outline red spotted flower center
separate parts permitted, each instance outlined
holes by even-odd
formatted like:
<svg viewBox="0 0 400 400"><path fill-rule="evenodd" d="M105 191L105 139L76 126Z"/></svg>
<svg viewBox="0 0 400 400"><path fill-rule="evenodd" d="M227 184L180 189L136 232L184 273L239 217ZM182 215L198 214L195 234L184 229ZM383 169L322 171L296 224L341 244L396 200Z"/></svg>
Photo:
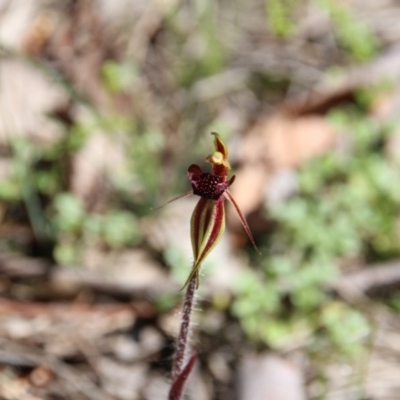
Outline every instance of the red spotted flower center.
<svg viewBox="0 0 400 400"><path fill-rule="evenodd" d="M229 182L227 182L223 176L220 176L213 173L202 173L198 175L197 174L192 177L191 183L193 190L194 194L207 199L214 200L218 200L220 197L229 186Z"/></svg>

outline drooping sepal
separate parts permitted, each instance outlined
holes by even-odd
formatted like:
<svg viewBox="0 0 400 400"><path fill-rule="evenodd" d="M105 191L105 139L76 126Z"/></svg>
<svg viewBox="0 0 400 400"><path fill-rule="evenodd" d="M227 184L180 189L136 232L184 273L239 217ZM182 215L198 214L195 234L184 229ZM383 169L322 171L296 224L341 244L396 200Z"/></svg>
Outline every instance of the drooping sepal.
<svg viewBox="0 0 400 400"><path fill-rule="evenodd" d="M245 230L248 236L256 251L260 254L261 254L255 243L255 241L252 234L250 229L244 216L240 210L236 202L232 196L229 190L224 191L224 197L226 197L234 207L238 215L243 227Z"/></svg>
<svg viewBox="0 0 400 400"><path fill-rule="evenodd" d="M217 200L212 200L202 197L200 199L192 215L191 222L191 237L194 261L191 273L184 286L184 288L195 275L197 280L196 283L198 288L199 282L199 269L205 258L218 243L225 229L225 218L224 197L222 196Z"/></svg>

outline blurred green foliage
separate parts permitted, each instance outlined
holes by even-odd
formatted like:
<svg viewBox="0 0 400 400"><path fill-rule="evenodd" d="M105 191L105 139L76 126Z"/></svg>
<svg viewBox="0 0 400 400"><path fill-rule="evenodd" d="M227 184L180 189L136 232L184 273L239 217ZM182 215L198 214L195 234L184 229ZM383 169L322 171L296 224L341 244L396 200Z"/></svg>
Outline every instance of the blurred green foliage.
<svg viewBox="0 0 400 400"><path fill-rule="evenodd" d="M376 36L369 26L355 17L350 6L344 3L338 2L334 0L316 0L322 9L326 11L332 25L333 31L339 46L346 50L351 57L358 61L365 61L372 58L377 53L378 43ZM295 16L296 8L299 4L292 0L265 0L268 26L271 32L278 37L286 38L294 35L296 31Z"/></svg>
<svg viewBox="0 0 400 400"><path fill-rule="evenodd" d="M111 249L119 249L138 244L141 238L139 234L138 223L137 219L134 214L124 210L112 209L103 214L87 213L78 198L69 193L59 193L54 200L54 214L52 220L59 239L55 251L55 257L57 261L63 264L77 263L80 259L80 254L83 249L91 245L104 243Z"/></svg>
<svg viewBox="0 0 400 400"><path fill-rule="evenodd" d="M248 271L241 277L237 289L237 297L232 310L239 319L245 332L254 340L277 348L289 346L293 343L308 343L310 349L329 352L333 345L340 354L354 354L360 349L370 330L367 316L337 298L328 287L339 273L339 262L347 259L362 262L374 262L400 256L400 234L396 225L398 211L400 207L400 187L394 183L400 181L400 167L384 153L384 144L392 131L392 122L378 123L366 116L362 107L350 107L332 111L329 117L334 125L345 134L345 143L343 147L308 162L299 172L299 192L287 201L269 209L267 214L277 222L278 229L272 234L269 247L263 253L268 255L261 263L262 271ZM310 342L311 333L314 339Z"/></svg>
<svg viewBox="0 0 400 400"><path fill-rule="evenodd" d="M265 4L267 12L267 21L271 31L274 35L283 37L287 37L293 32L294 28L294 23L293 18L290 14L295 3L294 1L290 0L265 0Z"/></svg>
<svg viewBox="0 0 400 400"><path fill-rule="evenodd" d="M133 63L121 62L117 62L112 60L108 60L103 64L102 69L102 76L106 89L112 93L119 93L123 92L133 84L139 77L139 71L137 70L137 66Z"/></svg>
<svg viewBox="0 0 400 400"><path fill-rule="evenodd" d="M335 1L336 0L317 0L321 7L327 11L332 21L334 29L334 33L338 41L338 44L348 51L351 56L358 61L364 61L370 59L377 53L378 45L377 38L369 26L358 19L354 16L350 8L347 4Z"/></svg>

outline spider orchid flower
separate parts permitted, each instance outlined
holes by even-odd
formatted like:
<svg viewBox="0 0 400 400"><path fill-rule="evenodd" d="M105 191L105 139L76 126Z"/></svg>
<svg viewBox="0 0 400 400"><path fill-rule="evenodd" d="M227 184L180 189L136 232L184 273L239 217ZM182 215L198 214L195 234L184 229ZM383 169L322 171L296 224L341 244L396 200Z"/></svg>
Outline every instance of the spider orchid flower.
<svg viewBox="0 0 400 400"><path fill-rule="evenodd" d="M211 172L203 172L201 168L195 164L190 165L188 169L188 177L191 183L192 191L179 196L169 201L168 203L193 194L201 196L193 212L191 219L191 238L194 260L192 270L185 284L182 289L185 288L193 277L196 277L196 289L199 285L199 271L201 264L214 247L216 246L225 230L225 199L231 202L237 212L243 226L250 240L257 251L259 252L249 227L237 204L233 198L228 188L231 186L235 179L235 174L228 180L228 173L231 168L228 159L229 154L226 146L216 132L211 134L215 136L214 141L214 152L205 159L213 166Z"/></svg>

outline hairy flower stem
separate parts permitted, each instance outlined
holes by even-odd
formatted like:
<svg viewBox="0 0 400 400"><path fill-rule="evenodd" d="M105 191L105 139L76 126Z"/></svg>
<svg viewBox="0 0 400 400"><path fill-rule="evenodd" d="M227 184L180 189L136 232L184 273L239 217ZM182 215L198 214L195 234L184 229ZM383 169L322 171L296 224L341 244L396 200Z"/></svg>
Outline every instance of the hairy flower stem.
<svg viewBox="0 0 400 400"><path fill-rule="evenodd" d="M183 369L189 346L188 344L190 329L191 314L193 309L194 303L195 294L197 283L197 278L195 274L188 284L185 296L182 314L181 324L173 366L172 377L174 382L180 374Z"/></svg>

